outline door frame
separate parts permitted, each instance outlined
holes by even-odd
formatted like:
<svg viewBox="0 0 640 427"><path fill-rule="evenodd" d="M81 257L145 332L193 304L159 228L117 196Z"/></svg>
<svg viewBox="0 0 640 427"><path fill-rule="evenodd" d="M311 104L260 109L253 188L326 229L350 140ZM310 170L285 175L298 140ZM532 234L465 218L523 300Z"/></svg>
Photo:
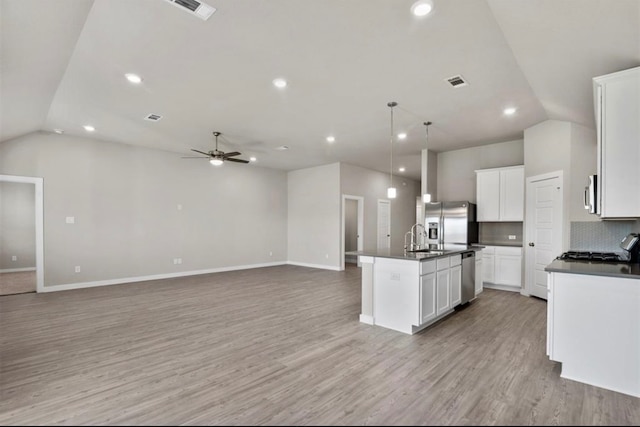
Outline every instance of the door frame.
<svg viewBox="0 0 640 427"><path fill-rule="evenodd" d="M345 229L345 206L347 200L355 200L357 204L357 251L362 251L364 246L363 242L364 236L364 197L344 194L342 194L341 213L341 248L340 255L341 262L340 271L345 270L345 235L344 237ZM360 266L360 262L358 260L358 266Z"/></svg>
<svg viewBox="0 0 640 427"><path fill-rule="evenodd" d="M530 210L533 208L529 202L530 191L532 183L558 178L562 193L562 195L559 199L560 220L560 231L556 245L559 249L558 253L561 253L564 246L564 233L565 223L564 200L565 190L562 170L557 171L533 176L526 178L525 193L525 237L523 241L524 261L524 285L521 289L521 294L525 296L531 296L531 290L533 285L533 281L535 281L533 263L534 260L533 253L529 248L528 243L532 241L534 234L534 225L531 219L532 216Z"/></svg>
<svg viewBox="0 0 640 427"><path fill-rule="evenodd" d="M35 217L36 251L36 292L44 292L44 267L43 222L44 213L43 208L43 178L39 177L30 177L7 175L0 175L0 182L7 182L35 184Z"/></svg>

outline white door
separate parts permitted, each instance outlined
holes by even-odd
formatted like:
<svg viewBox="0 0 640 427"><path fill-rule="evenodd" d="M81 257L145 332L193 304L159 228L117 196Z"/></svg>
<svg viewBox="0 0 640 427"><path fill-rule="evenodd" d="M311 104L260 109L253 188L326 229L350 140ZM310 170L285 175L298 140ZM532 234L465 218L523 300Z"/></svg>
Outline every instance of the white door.
<svg viewBox="0 0 640 427"><path fill-rule="evenodd" d="M525 266L526 289L529 294L547 300L547 274L543 269L562 253L562 221L563 211L562 188L563 183L562 172L527 178L526 199L526 215Z"/></svg>
<svg viewBox="0 0 640 427"><path fill-rule="evenodd" d="M390 248L390 200L378 200L377 219L378 217L377 226L377 248L378 250Z"/></svg>

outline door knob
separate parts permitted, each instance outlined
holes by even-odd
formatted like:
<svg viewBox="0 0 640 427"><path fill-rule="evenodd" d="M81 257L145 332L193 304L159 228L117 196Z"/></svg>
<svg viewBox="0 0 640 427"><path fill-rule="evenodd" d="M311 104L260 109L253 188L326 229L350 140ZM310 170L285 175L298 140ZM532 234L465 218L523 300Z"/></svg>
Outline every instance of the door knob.
<svg viewBox="0 0 640 427"><path fill-rule="evenodd" d="M529 246L532 247L536 246L535 245L533 242L529 242Z"/></svg>

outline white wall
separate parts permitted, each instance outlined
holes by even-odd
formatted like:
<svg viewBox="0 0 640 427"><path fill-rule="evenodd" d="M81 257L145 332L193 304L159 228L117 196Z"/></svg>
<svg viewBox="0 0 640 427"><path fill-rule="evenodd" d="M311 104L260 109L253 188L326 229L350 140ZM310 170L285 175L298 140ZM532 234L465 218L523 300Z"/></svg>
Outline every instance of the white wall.
<svg viewBox="0 0 640 427"><path fill-rule="evenodd" d="M288 190L288 259L291 263L333 269L340 269L341 265L340 254L341 230L340 163L292 171L287 174Z"/></svg>
<svg viewBox="0 0 640 427"><path fill-rule="evenodd" d="M438 153L437 165L437 201L462 201L466 200L476 203L476 177L475 170L518 165L524 164L524 144L522 140L504 142L457 150Z"/></svg>
<svg viewBox="0 0 640 427"><path fill-rule="evenodd" d="M286 262L287 181L286 172L257 167L253 165L226 164L220 168L213 167L207 161L181 159L179 154L64 135L35 133L0 144L0 174L44 177L44 196L45 286L68 284L280 262ZM74 216L76 223L71 225L65 223L66 216ZM182 265L173 265L173 258L182 258ZM81 266L81 273L74 273L74 266Z"/></svg>
<svg viewBox="0 0 640 427"><path fill-rule="evenodd" d="M341 194L360 196L364 198L364 225L363 246L365 251L377 250L377 203L379 199L387 199L386 194L389 183L389 175L384 173L344 163L341 163ZM404 235L416 221L416 199L420 194L421 183L414 180L394 175L393 183L397 190L397 198L391 200L391 250L402 250L404 245Z"/></svg>
<svg viewBox="0 0 640 427"><path fill-rule="evenodd" d="M0 181L0 270L6 270L30 268L36 269L36 244L35 221L35 185L28 183L20 183ZM11 257L18 257L15 261Z"/></svg>

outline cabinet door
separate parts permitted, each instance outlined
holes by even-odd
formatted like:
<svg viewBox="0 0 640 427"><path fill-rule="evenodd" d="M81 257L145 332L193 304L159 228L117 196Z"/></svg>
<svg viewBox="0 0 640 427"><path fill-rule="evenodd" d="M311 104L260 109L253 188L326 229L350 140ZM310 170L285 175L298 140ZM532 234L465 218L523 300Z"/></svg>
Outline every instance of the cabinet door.
<svg viewBox="0 0 640 427"><path fill-rule="evenodd" d="M436 317L436 273L435 272L420 276L420 316L421 324L428 322Z"/></svg>
<svg viewBox="0 0 640 427"><path fill-rule="evenodd" d="M482 279L483 282L494 283L495 279L494 275L495 267L495 255L491 254L483 254L482 260L483 264Z"/></svg>
<svg viewBox="0 0 640 427"><path fill-rule="evenodd" d="M495 284L514 286L521 287L522 265L522 256L502 255L495 254Z"/></svg>
<svg viewBox="0 0 640 427"><path fill-rule="evenodd" d="M475 273L475 294L476 296L483 291L483 259L479 257L476 257L476 261L475 264L476 268Z"/></svg>
<svg viewBox="0 0 640 427"><path fill-rule="evenodd" d="M638 165L640 161L640 67L632 71L622 72L614 76L606 78L601 90L599 126L600 133L599 138L600 159L599 182L601 198L601 214L602 218L611 217L640 217L640 169Z"/></svg>
<svg viewBox="0 0 640 427"><path fill-rule="evenodd" d="M460 304L461 300L461 265L457 265L450 269L450 276L451 302L450 307L452 308Z"/></svg>
<svg viewBox="0 0 640 427"><path fill-rule="evenodd" d="M436 276L436 284L437 290L436 295L437 299L436 316L446 312L450 309L450 270L448 269L437 271Z"/></svg>
<svg viewBox="0 0 640 427"><path fill-rule="evenodd" d="M500 171L500 221L523 221L524 215L524 168L519 167L517 168L511 168Z"/></svg>
<svg viewBox="0 0 640 427"><path fill-rule="evenodd" d="M490 171L477 171L477 189L476 200L477 208L477 221L499 221L500 209L500 170L492 170Z"/></svg>

